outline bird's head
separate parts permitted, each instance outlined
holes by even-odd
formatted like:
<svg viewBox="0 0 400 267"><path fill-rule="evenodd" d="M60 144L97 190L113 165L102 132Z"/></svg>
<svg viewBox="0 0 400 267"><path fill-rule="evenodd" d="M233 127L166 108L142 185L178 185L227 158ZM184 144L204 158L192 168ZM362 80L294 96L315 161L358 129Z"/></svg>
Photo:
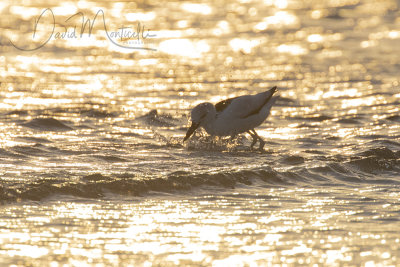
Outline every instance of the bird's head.
<svg viewBox="0 0 400 267"><path fill-rule="evenodd" d="M185 136L184 141L186 141L195 131L198 127L202 125L202 124L206 119L209 114L214 110L215 112L215 106L210 103L202 103L193 108L193 109L191 113L191 117L192 123Z"/></svg>

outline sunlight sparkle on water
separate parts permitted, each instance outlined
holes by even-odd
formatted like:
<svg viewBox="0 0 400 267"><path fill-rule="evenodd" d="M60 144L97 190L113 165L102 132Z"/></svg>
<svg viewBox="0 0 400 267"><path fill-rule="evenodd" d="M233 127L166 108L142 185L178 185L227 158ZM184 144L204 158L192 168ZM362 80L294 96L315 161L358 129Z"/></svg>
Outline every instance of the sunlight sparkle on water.
<svg viewBox="0 0 400 267"><path fill-rule="evenodd" d="M307 39L310 42L316 43L321 42L324 40L323 36L319 34L312 34L308 36Z"/></svg>
<svg viewBox="0 0 400 267"><path fill-rule="evenodd" d="M227 21L223 20L224 21L219 21L214 30L213 28L213 31L214 35L219 36L221 36L223 34L229 34L231 31L231 27L229 23Z"/></svg>
<svg viewBox="0 0 400 267"><path fill-rule="evenodd" d="M35 106L46 106L48 107L52 105L72 103L72 99L60 99L44 98L30 97L26 97L22 99L8 99L4 100L4 102L20 108L30 105Z"/></svg>
<svg viewBox="0 0 400 267"><path fill-rule="evenodd" d="M185 3L183 4L182 5L182 9L189 12L202 14L203 15L208 15L212 13L212 8L207 4L189 3Z"/></svg>
<svg viewBox="0 0 400 267"><path fill-rule="evenodd" d="M137 12L139 13L127 13L125 16L128 21L150 21L156 18L156 13L154 12L141 13Z"/></svg>
<svg viewBox="0 0 400 267"><path fill-rule="evenodd" d="M308 53L308 49L305 48L300 45L294 44L289 44L291 45L286 44L282 44L277 47L277 51L281 53L286 53L294 55L303 55Z"/></svg>
<svg viewBox="0 0 400 267"><path fill-rule="evenodd" d="M184 36L183 31L181 30L158 30L160 31L155 31L157 38L163 39L180 38Z"/></svg>
<svg viewBox="0 0 400 267"><path fill-rule="evenodd" d="M33 258L37 258L42 257L48 254L49 253L49 249L43 247L37 246L18 244L11 244L5 246L6 250L2 253L6 253L11 256L24 256Z"/></svg>
<svg viewBox="0 0 400 267"><path fill-rule="evenodd" d="M365 106L370 106L376 104L384 104L385 102L385 98L381 96L371 96L367 97L354 99L343 99L342 102L342 108L347 108Z"/></svg>
<svg viewBox="0 0 400 267"><path fill-rule="evenodd" d="M67 2L63 2L57 6L53 7L52 10L54 13L54 15L66 16L76 14L78 11L78 9L76 5L72 2L66 1Z"/></svg>
<svg viewBox="0 0 400 267"><path fill-rule="evenodd" d="M229 44L235 52L242 51L247 54L251 52L253 48L260 45L261 43L261 39L260 41L256 40L251 40L236 38L235 38L230 41L229 40Z"/></svg>
<svg viewBox="0 0 400 267"><path fill-rule="evenodd" d="M171 39L161 42L159 46L160 51L164 52L165 53L176 55L187 57L197 58L201 57L203 53L210 51L210 47L206 41L192 41L188 39Z"/></svg>
<svg viewBox="0 0 400 267"><path fill-rule="evenodd" d="M280 12L276 12L273 16L266 17L260 22L254 26L254 29L258 31L263 31L270 28L282 28L286 26L291 26L295 25L299 23L297 16L293 14L286 11L278 11Z"/></svg>
<svg viewBox="0 0 400 267"><path fill-rule="evenodd" d="M38 16L43 11L39 8L31 7L27 7L19 6L15 5L10 7L10 13L20 16L26 20L27 20L35 16Z"/></svg>

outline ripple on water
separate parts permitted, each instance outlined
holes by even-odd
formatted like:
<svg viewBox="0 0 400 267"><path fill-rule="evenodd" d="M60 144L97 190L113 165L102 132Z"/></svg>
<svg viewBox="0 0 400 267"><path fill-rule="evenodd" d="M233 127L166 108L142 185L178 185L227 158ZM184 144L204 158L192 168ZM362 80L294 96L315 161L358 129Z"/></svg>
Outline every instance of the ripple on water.
<svg viewBox="0 0 400 267"><path fill-rule="evenodd" d="M73 130L73 129L62 122L53 118L37 118L21 125L38 130L47 131L68 131Z"/></svg>

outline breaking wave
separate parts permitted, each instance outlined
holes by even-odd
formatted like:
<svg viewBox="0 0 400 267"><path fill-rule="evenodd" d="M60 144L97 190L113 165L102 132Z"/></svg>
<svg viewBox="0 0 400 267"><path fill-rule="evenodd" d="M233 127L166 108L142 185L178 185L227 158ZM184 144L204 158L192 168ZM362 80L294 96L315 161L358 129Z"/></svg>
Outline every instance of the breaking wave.
<svg viewBox="0 0 400 267"><path fill-rule="evenodd" d="M132 196L144 196L150 192L156 192L183 193L200 188L204 190L212 189L214 194L216 189L234 189L239 186L276 187L305 186L329 186L342 185L349 186L363 184L369 184L373 185L388 184L400 187L400 151L393 151L385 147L367 150L349 158L338 159L339 157L328 159L324 165L311 167L303 166L305 159L298 156L284 156L282 162L293 167L286 170L282 170L267 165L256 168L243 169L235 171L230 171L195 173L180 171L173 172L164 176L147 178L139 177L135 174L125 174L107 175L96 173L84 176L77 180L72 181L51 178L41 179L31 183L22 185L0 185L0 199L1 203L23 200L39 200L56 195L69 195L86 198L102 198L108 193ZM107 158L106 161L118 161L121 159ZM29 152L35 154L37 150Z"/></svg>

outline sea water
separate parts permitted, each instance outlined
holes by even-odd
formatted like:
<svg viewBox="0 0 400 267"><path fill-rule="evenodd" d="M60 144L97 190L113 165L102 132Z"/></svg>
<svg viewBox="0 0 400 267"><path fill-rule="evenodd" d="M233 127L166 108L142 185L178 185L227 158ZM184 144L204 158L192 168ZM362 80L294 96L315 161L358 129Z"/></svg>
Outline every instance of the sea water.
<svg viewBox="0 0 400 267"><path fill-rule="evenodd" d="M400 17L400 3L396 1L351 0L335 1L266 1L138 2L66 1L59 3L44 1L0 2L0 265L5 266L269 266L273 265L378 266L400 265ZM250 150L251 137L244 134L231 141L223 138L212 140L202 131L183 144L183 138L190 123L190 109L204 101L215 103L226 98L265 91L277 85L279 97L267 121L255 129L266 142L264 152Z"/></svg>

